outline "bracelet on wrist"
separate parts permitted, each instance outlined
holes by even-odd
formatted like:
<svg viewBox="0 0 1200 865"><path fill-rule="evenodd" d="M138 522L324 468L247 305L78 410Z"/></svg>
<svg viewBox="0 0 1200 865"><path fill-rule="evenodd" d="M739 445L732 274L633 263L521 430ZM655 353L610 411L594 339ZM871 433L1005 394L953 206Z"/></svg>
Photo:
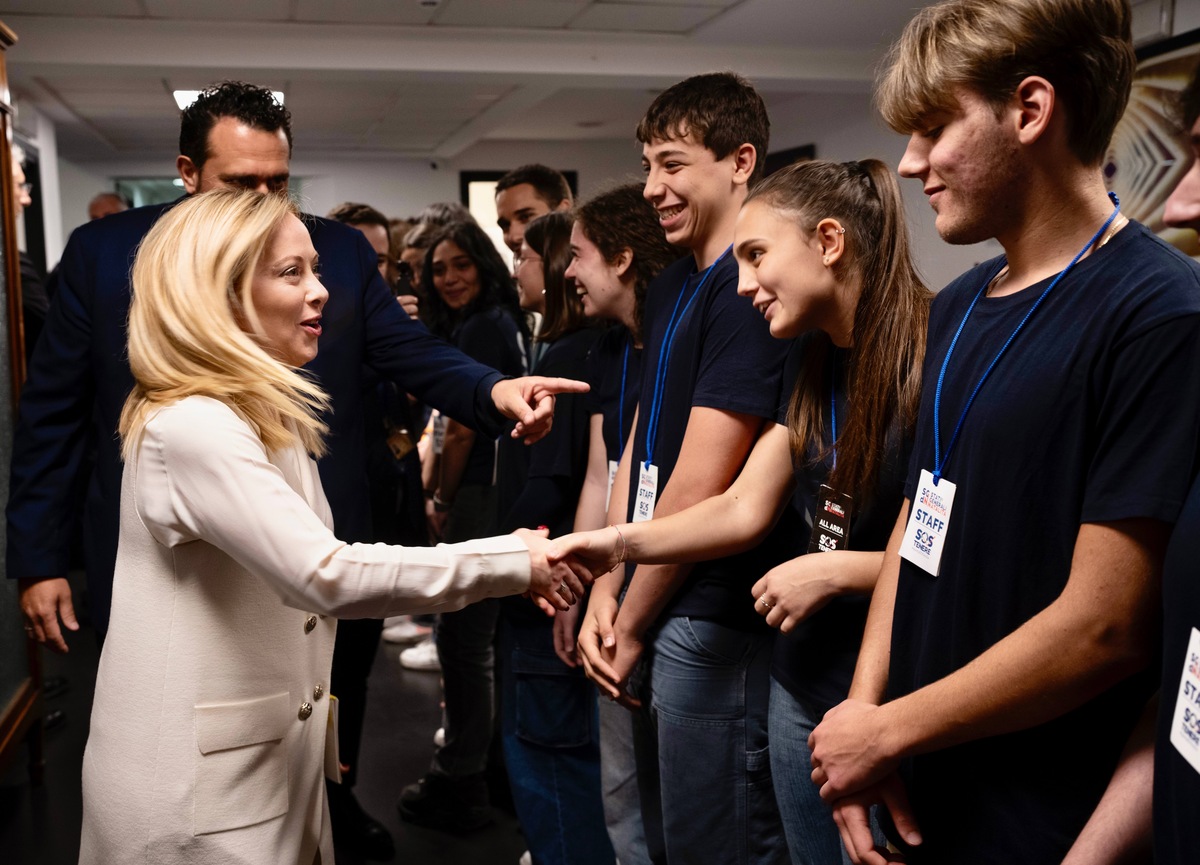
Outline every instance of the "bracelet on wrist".
<svg viewBox="0 0 1200 865"><path fill-rule="evenodd" d="M627 545L625 537L617 525L611 523L610 527L616 531L621 544L621 550L618 558L615 564L611 567L607 573L611 573L616 570L619 566L625 563L627 554Z"/></svg>
<svg viewBox="0 0 1200 865"><path fill-rule="evenodd" d="M449 501L446 501L440 498L435 491L432 496L432 500L435 512L444 513L450 511L453 506L453 500Z"/></svg>

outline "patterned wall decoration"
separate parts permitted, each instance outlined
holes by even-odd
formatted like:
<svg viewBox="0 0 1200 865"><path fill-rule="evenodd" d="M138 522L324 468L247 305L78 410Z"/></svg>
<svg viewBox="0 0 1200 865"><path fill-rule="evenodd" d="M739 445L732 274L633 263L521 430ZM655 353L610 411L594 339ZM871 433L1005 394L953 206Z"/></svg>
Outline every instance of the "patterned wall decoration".
<svg viewBox="0 0 1200 865"><path fill-rule="evenodd" d="M1188 131L1180 129L1175 107L1176 99L1200 64L1200 28L1137 51L1139 62L1128 107L1114 134L1104 170L1109 185L1121 199L1124 214L1143 223L1165 240L1190 255L1200 258L1200 240L1194 230L1169 228L1162 221L1163 206L1168 196L1191 166L1192 154Z"/></svg>

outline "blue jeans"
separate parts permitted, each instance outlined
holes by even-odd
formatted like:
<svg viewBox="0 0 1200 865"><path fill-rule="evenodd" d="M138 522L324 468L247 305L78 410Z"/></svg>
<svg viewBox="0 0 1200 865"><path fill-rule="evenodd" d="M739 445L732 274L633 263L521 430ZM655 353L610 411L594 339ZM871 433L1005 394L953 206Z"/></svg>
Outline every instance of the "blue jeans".
<svg viewBox="0 0 1200 865"><path fill-rule="evenodd" d="M822 713L798 700L784 687L772 678L770 694L769 732L771 744L771 764L776 795L793 865L851 865L851 860L843 845L830 808L820 797L817 786L811 781L811 754L807 742L809 736L821 719ZM871 827L877 843L883 844L885 840L872 811Z"/></svg>
<svg viewBox="0 0 1200 865"><path fill-rule="evenodd" d="M674 865L763 865L787 862L787 851L772 786L767 730L771 633L749 633L707 620L670 616L649 640L646 652L646 681L636 686L647 710L634 730L647 844L652 861Z"/></svg>
<svg viewBox="0 0 1200 865"><path fill-rule="evenodd" d="M607 699L600 699L598 704L600 727L601 776L604 813L609 836L618 859L621 865L651 865L647 851L638 786L633 737L633 716L627 709Z"/></svg>
<svg viewBox="0 0 1200 865"><path fill-rule="evenodd" d="M554 654L551 621L532 627L512 624L501 615L498 660L500 682L502 742L515 808L535 865L613 865L615 857L606 829L601 799L599 734L595 688L584 676L581 668L569 668Z"/></svg>

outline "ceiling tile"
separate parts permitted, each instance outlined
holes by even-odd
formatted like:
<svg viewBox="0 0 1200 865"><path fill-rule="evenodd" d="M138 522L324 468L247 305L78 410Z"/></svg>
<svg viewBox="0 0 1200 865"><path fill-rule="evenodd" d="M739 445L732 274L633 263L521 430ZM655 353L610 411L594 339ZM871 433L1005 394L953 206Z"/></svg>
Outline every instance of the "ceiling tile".
<svg viewBox="0 0 1200 865"><path fill-rule="evenodd" d="M233 2L197 2L193 0L143 0L152 17L185 20L285 21L289 19L291 0L237 0Z"/></svg>
<svg viewBox="0 0 1200 865"><path fill-rule="evenodd" d="M521 115L512 119L488 134L488 139L543 140L565 140L592 138L624 138L633 141L635 127L654 97L641 89L617 90L572 88L561 90Z"/></svg>
<svg viewBox="0 0 1200 865"><path fill-rule="evenodd" d="M434 20L435 25L472 27L554 29L563 27L589 5L590 0L443 0L442 7Z"/></svg>
<svg viewBox="0 0 1200 865"><path fill-rule="evenodd" d="M335 3L324 0L298 0L294 20L306 22L330 22L348 24L424 25L438 12L438 6L423 6L416 0L341 0Z"/></svg>
<svg viewBox="0 0 1200 865"><path fill-rule="evenodd" d="M144 13L138 0L89 0L85 11L78 0L3 0L2 15L16 14L63 15L77 16L83 14L101 17L144 17Z"/></svg>
<svg viewBox="0 0 1200 865"><path fill-rule="evenodd" d="M736 6L745 0L594 0L601 5L652 5L693 6L724 8Z"/></svg>
<svg viewBox="0 0 1200 865"><path fill-rule="evenodd" d="M719 8L697 5L637 4L598 2L591 6L569 24L569 29L574 30L671 33L686 33L721 12Z"/></svg>

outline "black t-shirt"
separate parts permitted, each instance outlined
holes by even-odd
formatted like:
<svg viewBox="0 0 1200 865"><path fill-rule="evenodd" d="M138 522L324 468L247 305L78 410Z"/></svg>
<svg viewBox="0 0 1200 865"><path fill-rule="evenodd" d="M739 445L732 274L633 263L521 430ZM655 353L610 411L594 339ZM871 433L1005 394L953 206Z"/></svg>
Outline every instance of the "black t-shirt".
<svg viewBox="0 0 1200 865"><path fill-rule="evenodd" d="M643 349L633 347L632 335L622 324L608 328L597 341L587 358L586 380L593 388L587 395L588 410L591 415L601 414L603 418L603 435L608 461L619 461L623 447L627 440L637 407L640 388Z"/></svg>
<svg viewBox="0 0 1200 865"><path fill-rule="evenodd" d="M525 355L522 335L515 320L510 312L500 307L491 307L476 312L465 319L455 331L451 341L466 355L508 376L520 376L525 374ZM467 484L491 485L493 477L495 440L477 432L461 482Z"/></svg>
<svg viewBox="0 0 1200 865"><path fill-rule="evenodd" d="M779 634L775 641L771 675L800 701L821 714L846 699L853 676L870 602L869 596L844 596L835 598L787 634ZM852 508L848 550L884 551L903 501L911 442L896 425L889 433L874 492L869 498L855 498ZM803 520L802 530L795 535L794 556L806 554L820 488L833 470L833 453L820 460L821 452L830 446L827 440L810 445L803 461L795 467L796 486L793 503ZM839 429L850 412L845 380L850 350L832 347L825 366L830 367L829 379L835 382L835 400L830 401L827 389L823 401L823 425L828 437L835 404ZM800 374L810 335L797 338L786 362L777 423L786 427L791 390Z"/></svg>
<svg viewBox="0 0 1200 865"><path fill-rule="evenodd" d="M709 272L696 273L694 259L687 257L667 267L649 287L644 310L644 351L637 427L635 434L629 497L629 519L633 515L640 464L647 459L647 438L662 358L661 404L652 461L658 468L658 501L668 486L692 407L706 407L773 420L777 411L781 374L789 342L771 338L766 322L747 299L737 296L737 266L731 254L720 259ZM695 565L685 585L675 595L663 615L689 616L749 629L765 627L754 611L749 589L762 574L786 558L795 521L783 520L758 548L738 555ZM663 348L672 320L676 323L668 357Z"/></svg>
<svg viewBox="0 0 1200 865"><path fill-rule="evenodd" d="M572 531L576 507L586 472L590 430L588 404L583 394L564 394L556 397L554 421L548 435L529 446L516 439L502 437L498 446L497 491L499 532L547 525L553 538ZM580 379L584 374L587 356L601 334L598 328L588 327L567 334L547 345L534 371L536 375ZM531 624L544 624L550 621L539 609L524 598L513 597L502 604L509 618Z"/></svg>
<svg viewBox="0 0 1200 865"><path fill-rule="evenodd" d="M1196 377L1200 359L1200 267L1133 223L1067 275L1044 300L980 389L943 472L957 487L937 578L903 560L893 620L889 697L908 694L964 666L1054 601L1067 582L1080 524L1143 517L1174 523L1196 471L1200 421ZM1155 684L1143 675L1128 679L1072 712L1029 730L972 742L906 761L902 770L925 842L910 862L1045 863L1060 861L1102 793L1130 731ZM943 448L984 370L1050 280L1009 296L980 299L960 336L943 384L941 427ZM921 469L934 469L933 397L947 349L972 299L1002 264L998 259L976 267L945 289L933 303L923 381L923 397L906 493L912 499Z"/></svg>
<svg viewBox="0 0 1200 865"><path fill-rule="evenodd" d="M1193 638L1200 640L1200 483L1196 482L1175 527L1166 556L1163 579L1163 657L1160 702L1155 752L1153 800L1154 814L1154 852L1156 865L1193 865L1200 857L1200 822L1197 818L1197 809L1200 804L1200 768L1187 760L1172 738L1182 741L1187 752L1193 756L1200 745L1200 651L1193 644Z"/></svg>

